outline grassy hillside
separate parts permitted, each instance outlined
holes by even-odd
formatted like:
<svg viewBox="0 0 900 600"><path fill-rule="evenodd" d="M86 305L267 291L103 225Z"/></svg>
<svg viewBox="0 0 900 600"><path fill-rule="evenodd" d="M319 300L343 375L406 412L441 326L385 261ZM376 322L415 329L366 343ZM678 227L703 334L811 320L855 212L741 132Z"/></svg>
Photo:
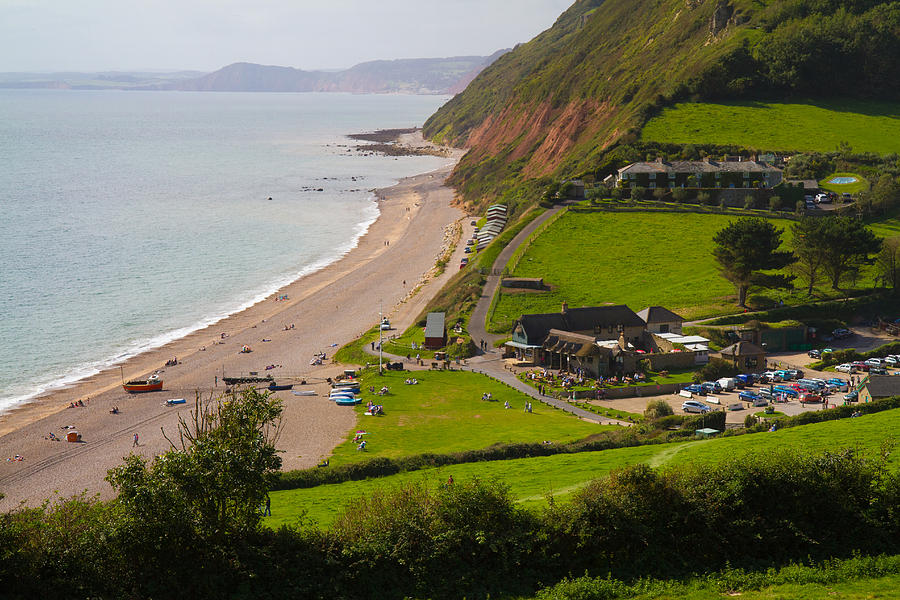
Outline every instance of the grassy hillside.
<svg viewBox="0 0 900 600"><path fill-rule="evenodd" d="M886 440L892 440L900 423L900 410L892 410L853 419L846 419L785 429L774 432L713 439L522 459L462 464L374 479L302 489L272 492L273 516L266 521L272 527L294 523L305 510L307 516L327 525L356 498L370 495L377 488L423 480L437 486L452 476L458 481L474 478L497 478L509 485L513 495L522 505L535 507L544 505L550 496L563 499L592 479L600 477L615 469L638 463L646 463L653 467L719 462L738 455L770 452L782 449L801 449L812 452L852 447L875 455ZM893 454L891 461L892 468L900 467L900 456Z"/></svg>
<svg viewBox="0 0 900 600"><path fill-rule="evenodd" d="M641 134L643 140L667 143L736 145L763 150L828 152L836 150L841 142L849 143L856 151L884 154L900 152L900 103L853 100L824 102L773 103L755 102L705 103L680 103L664 110L645 125Z"/></svg>
<svg viewBox="0 0 900 600"><path fill-rule="evenodd" d="M610 145L636 138L643 124L661 108L677 101L792 96L815 98L840 96L897 99L900 95L900 61L893 60L900 52L900 2L868 0L725 0L578 0L546 31L499 59L427 121L424 134L436 140L470 147L450 179L470 202L498 196L528 180L594 171Z"/></svg>

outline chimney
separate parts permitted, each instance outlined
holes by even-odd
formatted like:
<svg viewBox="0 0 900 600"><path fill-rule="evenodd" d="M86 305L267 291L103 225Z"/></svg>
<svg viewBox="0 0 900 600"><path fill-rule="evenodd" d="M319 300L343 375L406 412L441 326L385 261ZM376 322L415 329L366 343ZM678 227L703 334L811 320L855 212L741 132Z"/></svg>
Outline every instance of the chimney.
<svg viewBox="0 0 900 600"><path fill-rule="evenodd" d="M568 305L566 301L563 301L562 304L561 308L561 312L564 316L567 313L568 309Z"/></svg>

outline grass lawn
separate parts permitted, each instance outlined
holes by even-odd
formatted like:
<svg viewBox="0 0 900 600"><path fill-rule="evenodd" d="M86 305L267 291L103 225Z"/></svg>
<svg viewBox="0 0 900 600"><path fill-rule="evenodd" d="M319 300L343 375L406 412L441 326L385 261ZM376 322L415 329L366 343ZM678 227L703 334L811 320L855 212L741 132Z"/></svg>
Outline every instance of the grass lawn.
<svg viewBox="0 0 900 600"><path fill-rule="evenodd" d="M869 185L867 180L858 174L847 172L836 172L822 179L819 183L819 187L839 194L847 193L854 194L868 189ZM857 180L855 182L843 184L837 183L829 183L832 179L837 177L851 177Z"/></svg>
<svg viewBox="0 0 900 600"><path fill-rule="evenodd" d="M900 152L900 103L851 100L785 104L781 103L741 102L715 104L711 103L682 103L667 109L644 125L642 136L643 140L670 143L736 145L764 150L835 151L840 142L848 142L854 151L884 154Z"/></svg>
<svg viewBox="0 0 900 600"><path fill-rule="evenodd" d="M265 520L266 524L273 527L294 523L305 510L309 517L324 525L331 523L337 514L354 499L369 493L377 487L425 479L435 484L443 483L452 473L455 481L473 477L496 478L510 486L511 492L525 507L540 507L546 503L548 495L563 499L589 481L602 476L614 469L638 463L647 463L653 467L718 462L738 456L752 457L753 453L787 449L815 452L850 447L875 455L884 441L894 439L894 433L900 425L900 408L865 416L748 435L644 446L603 451L479 463L469 463L395 475L389 477L302 489L271 492L273 516ZM900 467L900 457L895 451L890 460L893 469Z"/></svg>
<svg viewBox="0 0 900 600"><path fill-rule="evenodd" d="M378 457L395 457L425 453L445 453L484 448L497 443L554 441L565 442L584 438L605 428L536 402L531 413L524 413L527 396L486 376L464 371L450 371L386 372L382 377L373 371L364 373L361 380L364 400L383 404L385 415L375 417L364 416L365 402L354 409L358 412L357 429L366 431L367 450L359 453L350 433L346 441L336 448L330 460L333 466ZM367 391L368 386L388 386L390 393L384 396L375 396ZM416 385L405 385L404 380L413 376L420 382ZM484 393L492 394L494 401L480 400ZM510 409L503 408L506 401L512 405Z"/></svg>
<svg viewBox="0 0 900 600"><path fill-rule="evenodd" d="M885 599L898 597L897 591L900 587L900 575L891 575L878 578L863 578L837 583L822 584L818 583L808 583L800 584L794 583L769 586L762 589L728 593L724 593L714 585L700 583L684 586L673 585L672 589L629 597L633 600L647 600L663 598L670 599L677 598L681 600L718 600L732 596L745 600L832 600L836 598L844 600L859 600L881 598Z"/></svg>
<svg viewBox="0 0 900 600"><path fill-rule="evenodd" d="M595 306L606 303L625 304L635 311L654 305L664 306L688 319L736 312L735 288L719 274L712 256L713 234L736 218L723 215L707 215L692 213L619 213L603 212L575 214L570 212L560 218L533 241L515 269L515 275L522 277L543 277L553 290L539 293L501 293L489 323L491 332L509 331L514 320L523 314L559 311L562 302L567 301L570 307ZM785 228L784 242L790 238L790 220L773 220L779 228ZM788 300L787 295L775 298Z"/></svg>

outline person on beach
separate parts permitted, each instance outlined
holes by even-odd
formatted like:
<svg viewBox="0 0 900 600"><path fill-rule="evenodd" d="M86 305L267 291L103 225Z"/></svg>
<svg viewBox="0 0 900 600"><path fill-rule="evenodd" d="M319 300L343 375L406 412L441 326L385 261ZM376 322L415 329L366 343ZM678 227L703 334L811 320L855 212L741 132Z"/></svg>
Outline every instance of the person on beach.
<svg viewBox="0 0 900 600"><path fill-rule="evenodd" d="M139 445L139 436L137 432L136 431L133 435L133 446L131 447L135 447Z"/></svg>

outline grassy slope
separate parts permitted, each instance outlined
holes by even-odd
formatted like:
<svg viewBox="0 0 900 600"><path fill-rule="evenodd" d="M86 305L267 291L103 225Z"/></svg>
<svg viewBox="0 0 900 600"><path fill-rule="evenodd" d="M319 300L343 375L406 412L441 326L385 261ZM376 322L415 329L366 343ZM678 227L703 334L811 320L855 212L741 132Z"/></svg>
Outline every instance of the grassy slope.
<svg viewBox="0 0 900 600"><path fill-rule="evenodd" d="M443 483L451 473L456 480L474 477L501 479L510 486L512 494L526 506L538 507L544 503L548 494L561 499L592 479L603 476L611 470L644 461L654 467L705 462L715 462L736 456L756 452L768 452L780 448L817 452L845 447L853 447L874 455L886 440L892 439L900 423L900 409L865 416L787 429L781 431L697 441L655 445L595 452L482 463L461 464L423 471L398 474L390 477L272 493L273 516L265 522L274 527L295 522L304 511L308 511L308 516L326 525L355 498L363 496L377 487L424 479L435 484ZM900 457L895 453L890 461L893 468L900 466Z"/></svg>
<svg viewBox="0 0 900 600"><path fill-rule="evenodd" d="M735 218L721 215L658 213L614 213L599 212L588 214L570 213L562 217L542 235L534 240L514 271L520 277L543 277L555 290L538 294L502 294L493 315L492 329L503 330L522 314L558 311L562 301L567 301L571 307L599 305L605 303L625 304L636 311L650 305L662 305L686 317L734 312L734 287L720 276L711 257L713 234ZM789 239L789 221L775 221L776 225L786 229L784 239Z"/></svg>
<svg viewBox="0 0 900 600"><path fill-rule="evenodd" d="M365 404L355 407L358 414L358 429L366 431L366 452L358 452L351 438L336 448L331 459L332 466L377 457L395 457L426 453L444 453L484 448L497 443L554 441L563 442L580 439L603 429L598 425L579 420L561 411L536 403L531 414L524 413L525 395L486 376L463 371L427 371L423 372L387 372L382 377L373 372L363 374L362 388L388 386L390 394L376 397L364 390L364 399L385 405L385 416L364 417ZM416 385L407 385L403 382L412 375L420 382ZM495 401L481 401L483 393L491 393ZM503 408L506 401L512 405L510 409Z"/></svg>
<svg viewBox="0 0 900 600"><path fill-rule="evenodd" d="M840 142L847 142L857 151L875 152L881 154L900 152L900 103L850 100L796 103L789 104L753 102L707 103L683 103L667 109L647 123L642 130L642 139L649 141L675 143L738 145L762 150L835 151Z"/></svg>

